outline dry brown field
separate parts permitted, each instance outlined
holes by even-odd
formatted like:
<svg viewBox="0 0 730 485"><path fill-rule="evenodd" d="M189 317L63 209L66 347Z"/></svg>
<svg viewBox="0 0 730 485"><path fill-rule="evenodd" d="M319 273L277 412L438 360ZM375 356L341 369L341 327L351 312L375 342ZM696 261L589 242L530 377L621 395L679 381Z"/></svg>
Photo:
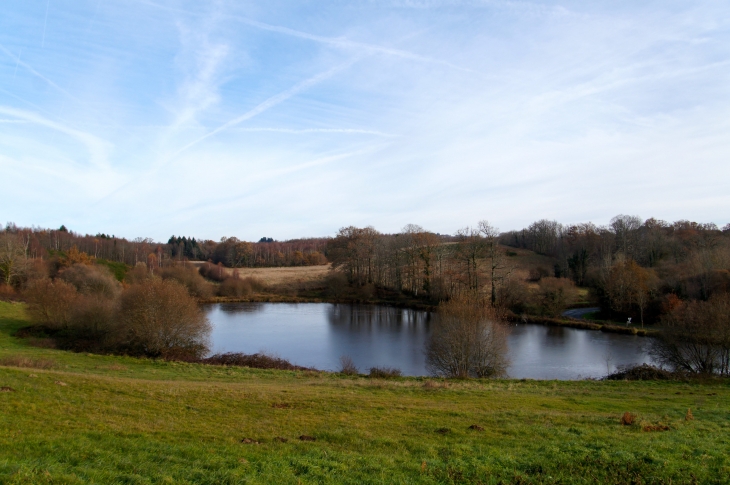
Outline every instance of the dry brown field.
<svg viewBox="0 0 730 485"><path fill-rule="evenodd" d="M330 270L331 264L325 265L289 267L257 268L236 268L241 278L252 277L260 279L268 286L272 287L307 287L320 282L326 277ZM232 274L235 269L229 268L223 268L228 274ZM204 265L204 262L190 262L197 267Z"/></svg>

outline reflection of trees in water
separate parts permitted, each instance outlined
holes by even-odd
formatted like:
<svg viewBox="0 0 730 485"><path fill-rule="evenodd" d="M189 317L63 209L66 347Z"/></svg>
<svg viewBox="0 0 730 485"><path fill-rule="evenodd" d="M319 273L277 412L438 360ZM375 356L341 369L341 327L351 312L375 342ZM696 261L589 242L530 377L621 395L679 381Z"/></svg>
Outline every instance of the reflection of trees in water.
<svg viewBox="0 0 730 485"><path fill-rule="evenodd" d="M244 302L240 303L232 303L218 304L218 308L223 312L228 314L245 313L254 313L263 311L264 307L264 303L250 302Z"/></svg>
<svg viewBox="0 0 730 485"><path fill-rule="evenodd" d="M558 339L563 339L567 336L565 328L560 326L547 326L547 336L551 338Z"/></svg>
<svg viewBox="0 0 730 485"><path fill-rule="evenodd" d="M353 330L373 328L398 330L405 329L416 332L429 329L434 316L429 312L374 305L356 305L336 304L329 307L327 314L328 322L335 327L348 327Z"/></svg>

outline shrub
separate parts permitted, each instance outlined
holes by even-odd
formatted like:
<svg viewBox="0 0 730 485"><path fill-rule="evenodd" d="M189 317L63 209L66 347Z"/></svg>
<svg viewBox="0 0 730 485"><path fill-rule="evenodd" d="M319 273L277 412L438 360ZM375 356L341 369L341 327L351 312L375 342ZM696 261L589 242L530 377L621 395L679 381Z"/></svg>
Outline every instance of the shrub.
<svg viewBox="0 0 730 485"><path fill-rule="evenodd" d="M264 369L295 370L312 370L305 367L295 365L281 358L263 353L250 354L236 353L225 353L223 354L217 354L207 358L200 360L200 362L212 365L233 366L237 366Z"/></svg>
<svg viewBox="0 0 730 485"><path fill-rule="evenodd" d="M538 304L541 315L556 317L560 315L575 298L577 292L573 281L566 278L544 277L539 281Z"/></svg>
<svg viewBox="0 0 730 485"><path fill-rule="evenodd" d="M355 375L359 374L359 370L352 359L348 356L340 356L340 368L339 373L347 375Z"/></svg>
<svg viewBox="0 0 730 485"><path fill-rule="evenodd" d="M248 281L231 277L224 280L218 288L218 295L225 297L242 297L251 295L253 293L253 289Z"/></svg>
<svg viewBox="0 0 730 485"><path fill-rule="evenodd" d="M702 374L717 374L726 376L730 375L730 294L716 294L707 301L694 301L678 305L662 319L663 329L658 339L652 339L650 353L656 361L674 370Z"/></svg>
<svg viewBox="0 0 730 485"><path fill-rule="evenodd" d="M385 379L399 377L403 374L400 369L387 367L373 367L369 369L369 378L383 378Z"/></svg>
<svg viewBox="0 0 730 485"><path fill-rule="evenodd" d="M208 352L208 339L211 327L207 318L198 307L195 300L189 295L185 287L175 281L152 278L131 286L122 292L117 328L117 344L119 348L135 354L153 357L181 358L185 357L198 358Z"/></svg>
<svg viewBox="0 0 730 485"><path fill-rule="evenodd" d="M629 412L625 412L622 416L620 421L622 425L626 426L630 426L634 424L636 417L635 415Z"/></svg>
<svg viewBox="0 0 730 485"><path fill-rule="evenodd" d="M223 281L229 277L228 273L221 263L215 265L209 262L205 262L198 270L200 275L207 279L219 282Z"/></svg>
<svg viewBox="0 0 730 485"><path fill-rule="evenodd" d="M71 284L59 279L55 281L46 278L31 282L23 293L28 305L28 311L34 323L57 329L67 328L70 324L74 306L80 297L76 288Z"/></svg>
<svg viewBox="0 0 730 485"><path fill-rule="evenodd" d="M466 297L459 297L439 305L439 318L435 325L426 349L426 366L433 375L455 378L480 377L490 377L503 375L507 367L507 350L506 331L494 309L486 302Z"/></svg>
<svg viewBox="0 0 730 485"><path fill-rule="evenodd" d="M153 275L147 268L146 264L140 262L133 268L127 272L124 278L124 282L128 284L136 284L141 283L153 277Z"/></svg>
<svg viewBox="0 0 730 485"><path fill-rule="evenodd" d="M60 278L76 287L79 292L86 295L96 295L103 298L114 299L121 293L121 285L106 267L102 266L94 266L82 264L76 264L63 270L60 274Z"/></svg>
<svg viewBox="0 0 730 485"><path fill-rule="evenodd" d="M213 293L213 288L211 284L203 278L197 270L193 266L183 265L175 265L161 269L159 274L164 279L170 279L178 282L185 286L191 296L201 299L206 299L211 297Z"/></svg>

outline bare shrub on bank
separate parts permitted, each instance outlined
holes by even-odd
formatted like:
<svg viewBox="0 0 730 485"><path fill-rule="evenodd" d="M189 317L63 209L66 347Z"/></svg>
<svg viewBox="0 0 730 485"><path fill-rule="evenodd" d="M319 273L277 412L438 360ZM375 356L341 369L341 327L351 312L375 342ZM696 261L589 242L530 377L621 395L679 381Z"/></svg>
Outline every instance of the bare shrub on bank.
<svg viewBox="0 0 730 485"><path fill-rule="evenodd" d="M175 281L153 278L131 286L122 292L118 321L118 347L134 354L167 358L200 358L208 351L208 340L211 329L209 321L183 286Z"/></svg>
<svg viewBox="0 0 730 485"><path fill-rule="evenodd" d="M339 360L340 360L340 368L339 373L347 375L359 375L359 370L350 356L341 356Z"/></svg>
<svg viewBox="0 0 730 485"><path fill-rule="evenodd" d="M494 308L487 302L470 297L460 297L441 304L438 312L439 316L426 349L426 367L433 375L453 378L482 377L495 377L504 375L508 364L507 357L507 330L500 320Z"/></svg>
<svg viewBox="0 0 730 485"><path fill-rule="evenodd" d="M702 374L717 374L725 376L730 375L730 294L716 294L707 301L693 301L681 304L673 309L662 319L663 329L659 338L652 341L650 353L656 361L674 370Z"/></svg>

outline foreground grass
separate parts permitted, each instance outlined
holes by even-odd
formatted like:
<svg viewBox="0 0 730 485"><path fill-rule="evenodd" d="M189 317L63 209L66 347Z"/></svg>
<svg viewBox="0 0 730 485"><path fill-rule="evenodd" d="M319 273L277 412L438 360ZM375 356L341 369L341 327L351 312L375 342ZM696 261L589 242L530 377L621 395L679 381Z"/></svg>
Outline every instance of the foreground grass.
<svg viewBox="0 0 730 485"><path fill-rule="evenodd" d="M0 363L0 385L14 389L0 394L0 483L534 483L729 483L730 475L730 387L725 383L682 383L498 381L444 383L420 379L374 380L316 373L230 369L118 357L85 355L32 347L10 335L27 321L21 304L0 303ZM622 426L618 420L626 410L637 415L636 426ZM669 425L669 432L644 432L641 425ZM691 407L695 420L685 421L687 409ZM301 435L313 436L317 441L299 441ZM473 424L483 427L483 431L468 429ZM242 444L245 437L258 443Z"/></svg>

